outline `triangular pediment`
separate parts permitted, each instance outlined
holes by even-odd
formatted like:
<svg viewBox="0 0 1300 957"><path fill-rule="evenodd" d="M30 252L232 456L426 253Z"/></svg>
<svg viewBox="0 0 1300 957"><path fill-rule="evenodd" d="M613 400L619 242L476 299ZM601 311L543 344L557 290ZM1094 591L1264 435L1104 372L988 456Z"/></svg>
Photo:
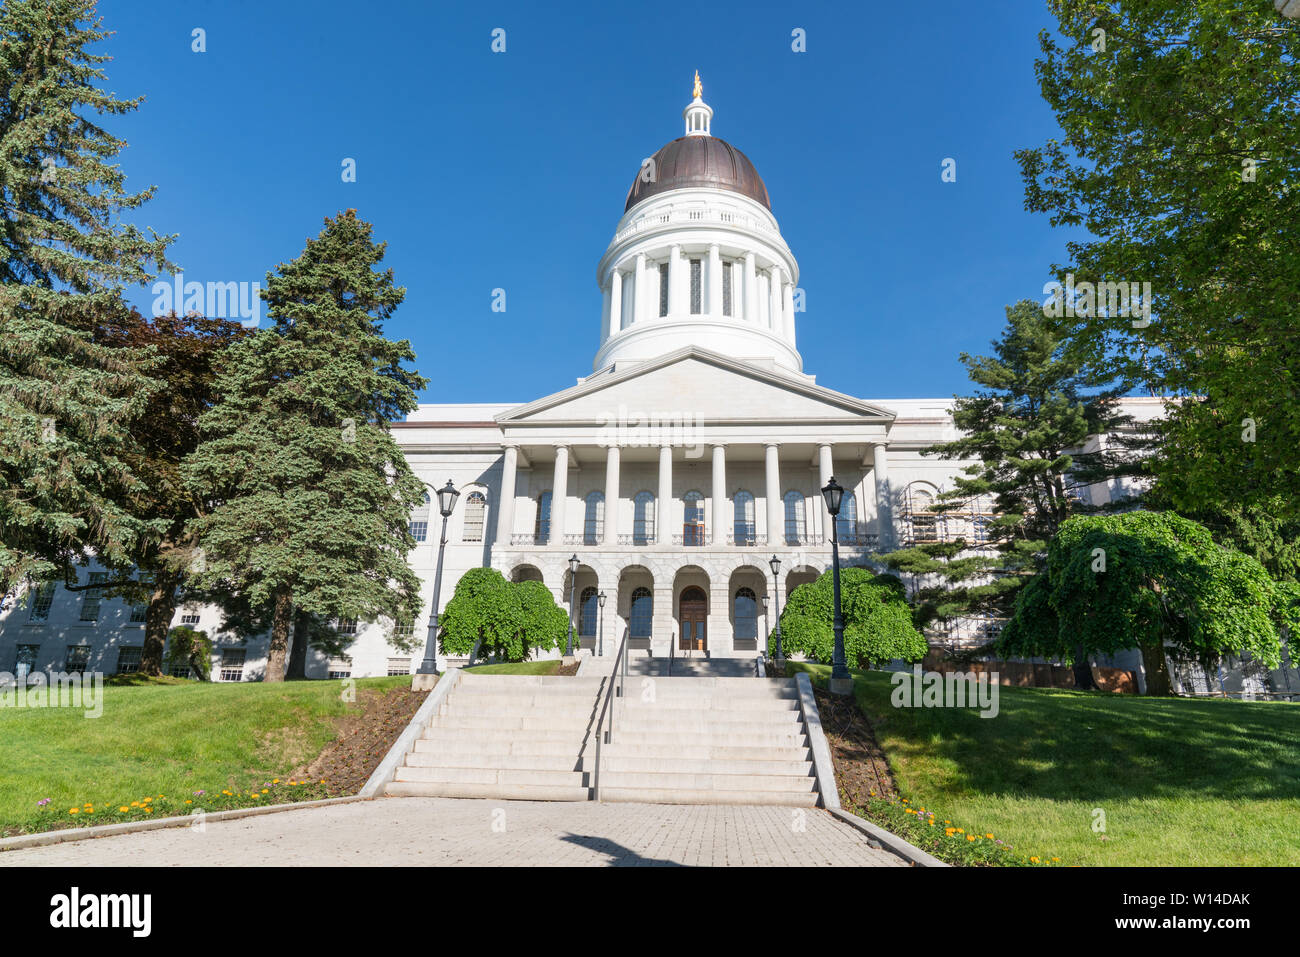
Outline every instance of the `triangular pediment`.
<svg viewBox="0 0 1300 957"><path fill-rule="evenodd" d="M792 422L871 422L887 425L895 419L892 411L826 388L696 347L689 347L625 370L595 375L575 386L505 412L496 418L502 426L571 423L599 423L623 414L635 416L685 414L708 423L781 421Z"/></svg>

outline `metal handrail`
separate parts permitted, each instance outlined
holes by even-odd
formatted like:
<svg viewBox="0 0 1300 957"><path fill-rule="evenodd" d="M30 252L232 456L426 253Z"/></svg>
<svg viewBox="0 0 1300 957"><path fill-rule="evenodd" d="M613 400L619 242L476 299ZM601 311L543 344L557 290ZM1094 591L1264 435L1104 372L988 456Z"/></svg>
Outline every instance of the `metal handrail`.
<svg viewBox="0 0 1300 957"><path fill-rule="evenodd" d="M627 629L622 638L608 685L605 690L604 701L595 730L596 747L593 774L593 796L596 801L600 801L600 775L602 755L602 743L609 743L614 719L611 706L616 677L618 681L618 696L623 698L627 673L627 645L631 629ZM607 713L609 718L609 726L605 727Z"/></svg>

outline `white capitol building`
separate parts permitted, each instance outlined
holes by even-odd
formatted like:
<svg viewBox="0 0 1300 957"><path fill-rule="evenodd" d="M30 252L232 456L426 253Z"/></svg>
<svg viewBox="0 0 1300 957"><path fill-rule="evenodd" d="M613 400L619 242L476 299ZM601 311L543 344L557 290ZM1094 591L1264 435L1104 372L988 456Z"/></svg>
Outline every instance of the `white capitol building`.
<svg viewBox="0 0 1300 957"><path fill-rule="evenodd" d="M751 658L762 648L776 608L764 613L763 598L780 600L831 566L831 521L818 490L833 476L846 490L837 528L843 564L851 565L910 541L960 537L979 543L988 505L974 501L963 513L936 518L925 510L965 464L921 455L927 447L956 437L947 399L863 399L821 386L806 372L798 349L799 265L782 236L762 179L746 155L711 133L713 111L701 98L697 93L684 112L685 134L663 146L639 169L596 275L602 298L599 342L590 373L568 389L524 403L428 404L392 428L414 472L434 489L450 480L461 493L449 522L441 596L443 608L466 569L489 565L513 580L540 579L567 610L573 593L579 652L613 655L625 634L634 654L680 654ZM144 626L124 603L59 588L10 605L0 618L0 670L61 668L71 654L109 674L129 665L141 643ZM348 660L308 659L308 676L408 673L417 667L423 652L400 652L391 645L393 622L359 623ZM266 638L242 642L220 633L221 615L216 608L186 606L176 616L219 639L212 677L240 681L260 677L265 665ZM424 609L431 605L441 519L435 498L412 522L420 542L408 558L423 582ZM992 623L966 622L942 642L977 640ZM1125 410L1142 420L1159 412L1158 399L1128 399ZM1098 503L1121 490L1096 487L1089 492ZM580 566L571 588L568 566L575 554ZM774 554L781 562L778 583L768 565ZM427 617L413 629L423 639Z"/></svg>

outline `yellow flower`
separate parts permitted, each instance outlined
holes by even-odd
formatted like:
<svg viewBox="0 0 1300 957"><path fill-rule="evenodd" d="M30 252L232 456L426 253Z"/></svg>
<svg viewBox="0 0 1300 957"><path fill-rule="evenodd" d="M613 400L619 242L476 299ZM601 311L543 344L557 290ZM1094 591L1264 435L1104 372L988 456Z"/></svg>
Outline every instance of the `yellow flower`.
<svg viewBox="0 0 1300 957"><path fill-rule="evenodd" d="M988 833L984 836L988 839L992 840L994 839L994 835L992 833Z"/></svg>
<svg viewBox="0 0 1300 957"><path fill-rule="evenodd" d="M268 789L265 788L261 790L261 793L264 794L268 793Z"/></svg>
<svg viewBox="0 0 1300 957"><path fill-rule="evenodd" d="M1061 859L1058 857L1054 857L1050 859L1054 862L1059 862Z"/></svg>
<svg viewBox="0 0 1300 957"><path fill-rule="evenodd" d="M950 825L952 821L946 820L944 822L945 825Z"/></svg>
<svg viewBox="0 0 1300 957"><path fill-rule="evenodd" d="M191 804L193 803L191 799L188 799L184 802L187 804Z"/></svg>
<svg viewBox="0 0 1300 957"><path fill-rule="evenodd" d="M70 815L71 814L75 814L79 813L79 809L75 808L73 808L69 810Z"/></svg>
<svg viewBox="0 0 1300 957"><path fill-rule="evenodd" d="M154 798L148 797L147 797L142 800L146 804L152 803L153 799Z"/></svg>
<svg viewBox="0 0 1300 957"><path fill-rule="evenodd" d="M974 842L976 839L976 837L970 834L966 835L966 839L971 842Z"/></svg>
<svg viewBox="0 0 1300 957"><path fill-rule="evenodd" d="M274 778L272 782L272 784L278 784L280 779L276 778Z"/></svg>
<svg viewBox="0 0 1300 957"><path fill-rule="evenodd" d="M130 805L132 807L139 807L141 806L139 802L132 801Z"/></svg>
<svg viewBox="0 0 1300 957"><path fill-rule="evenodd" d="M955 833L955 828L949 827L944 829L947 836L951 836Z"/></svg>
<svg viewBox="0 0 1300 957"><path fill-rule="evenodd" d="M150 807L148 807L144 809L146 813L153 813L153 809Z"/></svg>
<svg viewBox="0 0 1300 957"><path fill-rule="evenodd" d="M1040 860L1040 858L1036 856L1031 856L1029 859L1031 863L1038 863Z"/></svg>
<svg viewBox="0 0 1300 957"><path fill-rule="evenodd" d="M222 794L229 796L231 796L232 792L231 791L227 789L222 791Z"/></svg>
<svg viewBox="0 0 1300 957"><path fill-rule="evenodd" d="M120 813L128 813L130 809L126 806L122 806L118 809Z"/></svg>
<svg viewBox="0 0 1300 957"><path fill-rule="evenodd" d="M963 829L959 828L956 829L957 833L963 834L965 833Z"/></svg>

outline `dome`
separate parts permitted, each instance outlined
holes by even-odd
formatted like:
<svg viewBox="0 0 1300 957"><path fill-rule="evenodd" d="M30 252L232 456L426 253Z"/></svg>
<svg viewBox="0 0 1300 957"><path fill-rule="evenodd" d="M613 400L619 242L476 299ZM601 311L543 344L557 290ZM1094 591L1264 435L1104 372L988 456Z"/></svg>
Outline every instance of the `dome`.
<svg viewBox="0 0 1300 957"><path fill-rule="evenodd" d="M720 138L710 135L692 135L688 134L672 141L660 148L652 157L655 180L645 182L640 171L628 192L625 212L646 198L672 190L696 187L723 189L735 192L754 200L770 211L770 204L766 187L751 161L739 150Z"/></svg>

